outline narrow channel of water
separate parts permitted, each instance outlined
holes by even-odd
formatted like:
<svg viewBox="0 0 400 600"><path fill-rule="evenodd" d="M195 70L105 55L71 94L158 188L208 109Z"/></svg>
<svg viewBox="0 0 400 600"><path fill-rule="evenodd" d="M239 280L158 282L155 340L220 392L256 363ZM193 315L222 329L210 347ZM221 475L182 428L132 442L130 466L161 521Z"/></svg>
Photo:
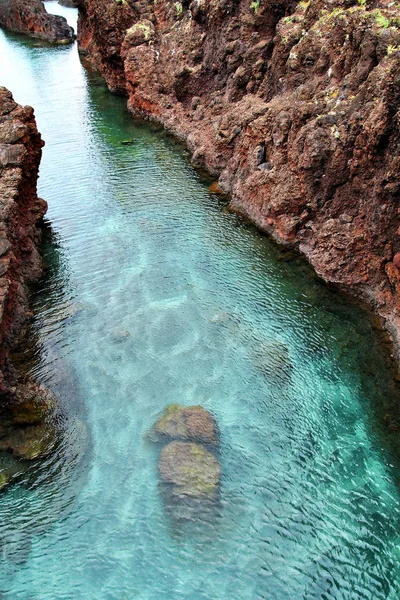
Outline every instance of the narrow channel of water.
<svg viewBox="0 0 400 600"><path fill-rule="evenodd" d="M399 563L400 556L398 467L390 434L381 423L392 419L398 396L387 352L367 315L316 280L303 262L283 252L254 230L227 213L191 167L183 150L166 136L134 123L125 109L125 100L110 95L101 81L81 68L76 46L55 48L0 32L0 83L10 88L18 102L33 105L45 143L38 191L49 203L48 219L51 225L44 248L48 270L35 298L33 374L57 391L65 434L57 453L0 495L0 597L9 600L133 600L231 600L346 599L397 600L400 596ZM222 491L218 513L211 521L194 523L192 529L177 529L165 513L157 484L157 451L144 437L162 409L171 402L201 405L215 413L221 432ZM50 9L76 19L75 11L52 4Z"/></svg>

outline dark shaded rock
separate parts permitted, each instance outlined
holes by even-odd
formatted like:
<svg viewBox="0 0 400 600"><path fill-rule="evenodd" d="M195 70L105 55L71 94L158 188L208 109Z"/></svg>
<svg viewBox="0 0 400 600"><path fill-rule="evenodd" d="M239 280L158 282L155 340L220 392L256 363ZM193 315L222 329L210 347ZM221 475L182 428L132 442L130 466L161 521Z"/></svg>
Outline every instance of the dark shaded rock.
<svg viewBox="0 0 400 600"><path fill-rule="evenodd" d="M181 496L187 496L195 498L207 498L214 497L218 492L220 480L220 466L215 456L200 444L176 441L168 444L161 451L158 465L160 476L162 482L171 486L171 490L174 495Z"/></svg>
<svg viewBox="0 0 400 600"><path fill-rule="evenodd" d="M178 404L170 404L165 410L163 414L156 422L152 430L151 437L156 441L166 441L177 440L198 441L207 444L218 444L218 429L213 415L200 406L185 407Z"/></svg>
<svg viewBox="0 0 400 600"><path fill-rule="evenodd" d="M54 43L70 43L75 39L74 30L68 24L64 17L48 14L41 0L0 0L0 25L12 31L25 34L35 38L39 38Z"/></svg>

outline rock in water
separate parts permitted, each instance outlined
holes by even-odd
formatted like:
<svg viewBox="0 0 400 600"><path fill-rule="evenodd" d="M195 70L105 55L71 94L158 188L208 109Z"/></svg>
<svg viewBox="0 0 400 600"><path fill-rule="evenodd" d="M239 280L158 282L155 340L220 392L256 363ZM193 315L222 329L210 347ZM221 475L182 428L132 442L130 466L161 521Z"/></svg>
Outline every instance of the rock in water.
<svg viewBox="0 0 400 600"><path fill-rule="evenodd" d="M39 38L54 43L71 43L75 38L74 30L68 24L64 17L48 14L41 0L0 0L0 25L12 31L29 35L30 37Z"/></svg>
<svg viewBox="0 0 400 600"><path fill-rule="evenodd" d="M5 451L11 451L16 457L28 460L32 460L45 457L53 450L55 442L55 433L51 426L45 424L41 424L12 430L7 437L0 439L0 450Z"/></svg>
<svg viewBox="0 0 400 600"><path fill-rule="evenodd" d="M49 390L38 384L32 381L26 383L17 387L16 399L16 403L10 407L14 423L24 425L41 423L47 416L53 412L56 404L55 398Z"/></svg>
<svg viewBox="0 0 400 600"><path fill-rule="evenodd" d="M200 444L174 441L168 444L161 451L158 465L161 481L172 486L171 490L174 495L203 499L209 499L215 497L218 493L220 478L220 466L215 456Z"/></svg>
<svg viewBox="0 0 400 600"><path fill-rule="evenodd" d="M216 445L218 442L218 429L214 418L212 414L200 406L193 406L187 407L177 404L172 404L167 406L163 414L157 421L154 426L151 434L154 441L168 441L177 440L196 441L208 444Z"/></svg>
<svg viewBox="0 0 400 600"><path fill-rule="evenodd" d="M164 508L175 525L186 523L198 524L213 523L217 513L215 509L218 504L221 470L218 459L215 454L219 439L219 432L214 416L200 406L185 407L178 404L172 404L166 408L151 430L150 437L151 441L166 443L159 454L158 469L160 480L160 488L163 496Z"/></svg>

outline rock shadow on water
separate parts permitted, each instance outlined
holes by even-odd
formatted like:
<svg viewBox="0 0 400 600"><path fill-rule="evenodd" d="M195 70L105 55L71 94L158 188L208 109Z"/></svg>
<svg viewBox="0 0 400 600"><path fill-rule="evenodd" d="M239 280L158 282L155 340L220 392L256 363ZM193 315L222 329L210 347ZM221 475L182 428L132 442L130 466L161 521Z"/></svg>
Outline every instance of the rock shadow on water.
<svg viewBox="0 0 400 600"><path fill-rule="evenodd" d="M218 454L220 434L214 416L200 406L185 407L178 404L172 404L166 408L149 433L149 439L161 446L158 462L159 487L165 511L170 520L175 533L187 534L204 533L204 529L214 525L220 511L220 493L221 471Z"/></svg>

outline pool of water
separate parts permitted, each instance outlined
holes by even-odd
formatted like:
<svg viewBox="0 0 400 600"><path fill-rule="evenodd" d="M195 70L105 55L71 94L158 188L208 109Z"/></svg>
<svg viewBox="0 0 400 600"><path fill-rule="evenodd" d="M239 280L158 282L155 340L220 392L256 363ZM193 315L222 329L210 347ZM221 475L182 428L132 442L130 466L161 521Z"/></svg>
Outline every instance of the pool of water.
<svg viewBox="0 0 400 600"><path fill-rule="evenodd" d="M400 559L398 457L395 408L399 397L388 349L366 313L320 283L302 261L279 249L252 228L226 212L224 204L208 193L208 184L193 169L184 150L168 136L132 121L122 99L111 95L98 77L82 68L76 46L55 48L0 32L0 83L10 88L18 102L32 104L45 142L38 191L50 203L44 249L47 270L34 298L35 319L31 334L31 368L33 375L53 389L60 399L59 418L65 432L56 453L29 471L0 496L0 597L9 600L125 600L398 599L400 595L399 564ZM221 433L222 481L220 503L209 519L194 521L190 527L178 527L165 512L157 481L157 450L145 435L165 406L171 403L200 404L215 414ZM76 11L47 3L51 10L76 20Z"/></svg>

